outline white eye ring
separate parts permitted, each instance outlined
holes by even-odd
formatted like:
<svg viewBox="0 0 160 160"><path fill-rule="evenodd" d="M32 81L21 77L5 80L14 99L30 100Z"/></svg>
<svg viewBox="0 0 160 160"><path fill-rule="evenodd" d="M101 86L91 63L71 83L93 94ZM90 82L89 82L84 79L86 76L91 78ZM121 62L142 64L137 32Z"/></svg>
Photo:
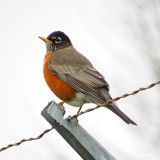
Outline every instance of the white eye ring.
<svg viewBox="0 0 160 160"><path fill-rule="evenodd" d="M61 43L62 42L62 38L61 37L57 37L56 39L55 37L55 43Z"/></svg>

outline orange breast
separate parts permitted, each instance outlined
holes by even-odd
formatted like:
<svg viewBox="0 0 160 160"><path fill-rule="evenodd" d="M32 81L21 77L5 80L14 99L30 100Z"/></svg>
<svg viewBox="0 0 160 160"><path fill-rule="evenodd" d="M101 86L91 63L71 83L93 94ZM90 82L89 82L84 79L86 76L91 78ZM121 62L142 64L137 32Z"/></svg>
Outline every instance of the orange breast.
<svg viewBox="0 0 160 160"><path fill-rule="evenodd" d="M60 79L53 73L49 70L48 66L50 62L51 58L51 53L47 53L44 60L44 66L43 71L44 73L44 77L47 84L53 93L62 100L69 100L75 97L76 97L76 91L70 86L66 83Z"/></svg>

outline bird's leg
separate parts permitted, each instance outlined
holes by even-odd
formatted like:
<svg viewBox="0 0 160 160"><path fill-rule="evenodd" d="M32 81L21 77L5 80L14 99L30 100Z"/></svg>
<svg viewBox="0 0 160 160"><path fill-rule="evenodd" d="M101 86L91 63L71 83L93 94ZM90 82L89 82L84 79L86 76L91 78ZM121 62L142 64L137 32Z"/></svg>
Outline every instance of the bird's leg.
<svg viewBox="0 0 160 160"><path fill-rule="evenodd" d="M59 103L58 102L58 107L63 111L64 115L66 111L65 112L65 107L63 106L64 102L63 101Z"/></svg>
<svg viewBox="0 0 160 160"><path fill-rule="evenodd" d="M75 124L79 123L78 122L78 116L75 116L74 119L75 120ZM82 107L83 106L79 107L77 114L79 114L82 108Z"/></svg>
<svg viewBox="0 0 160 160"><path fill-rule="evenodd" d="M63 102L59 102L58 105L65 107L63 106L64 102L62 101Z"/></svg>
<svg viewBox="0 0 160 160"><path fill-rule="evenodd" d="M79 107L77 114L79 114L82 108L82 107L83 106Z"/></svg>

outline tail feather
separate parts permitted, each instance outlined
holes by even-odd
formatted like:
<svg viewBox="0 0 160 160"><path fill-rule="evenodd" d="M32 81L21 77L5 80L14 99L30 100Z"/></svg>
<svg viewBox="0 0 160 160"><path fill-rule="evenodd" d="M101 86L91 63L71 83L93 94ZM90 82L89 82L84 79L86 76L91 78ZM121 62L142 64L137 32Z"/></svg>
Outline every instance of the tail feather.
<svg viewBox="0 0 160 160"><path fill-rule="evenodd" d="M138 125L133 121L120 110L116 105L117 104L111 103L113 104L109 104L111 105L106 107L109 109L118 116L124 121L128 124Z"/></svg>

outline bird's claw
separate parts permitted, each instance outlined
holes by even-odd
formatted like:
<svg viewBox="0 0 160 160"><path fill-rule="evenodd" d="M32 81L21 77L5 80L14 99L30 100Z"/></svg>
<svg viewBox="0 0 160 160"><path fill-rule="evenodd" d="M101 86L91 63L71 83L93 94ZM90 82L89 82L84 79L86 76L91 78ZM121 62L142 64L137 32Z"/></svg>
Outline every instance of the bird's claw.
<svg viewBox="0 0 160 160"><path fill-rule="evenodd" d="M65 119L70 122L74 125L78 124L78 118L77 117L73 117L69 116Z"/></svg>
<svg viewBox="0 0 160 160"><path fill-rule="evenodd" d="M63 107L64 102L60 102L59 104L58 102L58 106L63 112L63 116L66 112L65 109L64 105Z"/></svg>

